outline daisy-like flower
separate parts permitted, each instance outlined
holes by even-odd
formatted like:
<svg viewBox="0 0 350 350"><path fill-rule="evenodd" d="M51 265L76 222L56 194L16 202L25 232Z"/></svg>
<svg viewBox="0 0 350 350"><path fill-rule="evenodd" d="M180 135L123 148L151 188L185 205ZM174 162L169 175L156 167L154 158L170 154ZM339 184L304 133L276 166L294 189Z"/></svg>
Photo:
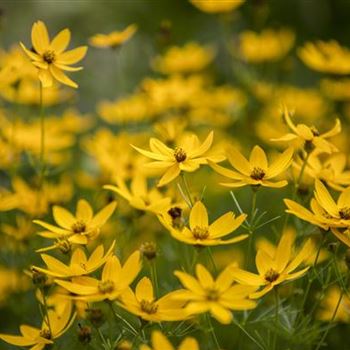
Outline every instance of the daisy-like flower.
<svg viewBox="0 0 350 350"><path fill-rule="evenodd" d="M137 26L135 24L131 24L133 25L130 25L122 31L114 31L108 34L97 34L93 36L89 39L90 45L100 48L115 48L119 47L127 41L134 35L137 30Z"/></svg>
<svg viewBox="0 0 350 350"><path fill-rule="evenodd" d="M65 29L61 31L50 41L49 35L45 24L41 21L38 21L33 24L31 35L33 50L28 50L21 42L20 44L24 51L31 60L34 66L38 68L39 71L38 76L43 87L52 87L54 78L55 79L63 84L75 88L79 87L76 83L66 76L63 71L78 71L82 69L82 67L73 67L70 65L74 64L83 59L87 51L87 46L83 46L67 51L65 51L69 44L71 35L69 29Z"/></svg>
<svg viewBox="0 0 350 350"><path fill-rule="evenodd" d="M233 212L226 213L209 225L208 212L202 201L197 201L191 210L189 218L189 227L179 227L173 225L170 215L166 216L158 216L161 222L170 232L174 238L187 244L198 246L209 246L229 244L239 242L247 238L248 234L239 235L233 238L226 240L222 240L221 238L236 230L243 222L247 216L246 214L242 214L236 218Z"/></svg>
<svg viewBox="0 0 350 350"><path fill-rule="evenodd" d="M341 124L339 119L336 119L336 122L333 128L326 132L321 134L314 126L310 127L304 124L299 124L295 125L291 119L289 109L285 106L283 106L283 116L286 123L289 128L292 132L285 135L279 138L270 139L271 141L282 142L294 142L297 148L301 147L308 153L314 150L316 150L320 152L329 153L337 152L339 150L331 143L326 139L333 137L341 132Z"/></svg>
<svg viewBox="0 0 350 350"><path fill-rule="evenodd" d="M287 181L283 180L275 182L270 180L287 170L292 161L293 153L293 149L289 148L281 154L269 165L264 151L260 146L255 146L252 151L248 160L239 152L231 147L227 152L227 158L228 160L235 170L228 169L224 167L208 161L210 166L218 173L234 181L232 182L220 184L227 187L241 187L249 185L254 186L259 186L279 188L287 185Z"/></svg>
<svg viewBox="0 0 350 350"><path fill-rule="evenodd" d="M246 0L227 0L223 1L211 0L190 0L191 3L200 10L207 13L226 13L232 11L242 5Z"/></svg>
<svg viewBox="0 0 350 350"><path fill-rule="evenodd" d="M113 202L110 203L94 215L93 211L89 203L86 200L82 199L78 201L75 215L71 214L69 211L62 207L58 206L53 206L53 215L55 222L60 226L58 227L39 220L32 221L46 229L50 232L41 232L40 235L47 238L67 241L70 244L82 244L84 245L98 236L101 228L113 213L116 207L117 203ZM53 249L60 246L60 242L47 249Z"/></svg>
<svg viewBox="0 0 350 350"><path fill-rule="evenodd" d="M131 206L139 210L152 212L157 214L163 211L170 206L171 202L171 197L164 197L156 188L148 189L147 186L147 179L142 175L137 174L133 178L131 182L130 191L126 185L125 180L120 177L117 177L117 186L113 185L106 185L102 188L115 192L128 201Z"/></svg>
<svg viewBox="0 0 350 350"><path fill-rule="evenodd" d="M154 295L154 292L152 284L149 278L143 277L138 283L135 290L135 294L130 288L121 295L121 301L120 306L133 314L138 316L145 320L155 322L184 320L188 317L183 308L185 302L174 299L178 291L171 292L162 297L157 300Z"/></svg>
<svg viewBox="0 0 350 350"><path fill-rule="evenodd" d="M150 147L150 151L144 150L134 146L132 147L143 155L156 161L146 164L147 167L164 171L164 173L157 185L159 187L163 186L173 181L176 177L180 175L181 171L189 172L193 172L199 168L203 164L207 164L208 160L215 162L223 160L223 157L219 156L209 155L207 154L213 142L213 132L211 131L203 143L201 145L198 138L196 135L190 135L183 140L182 144L174 149L167 146L162 142L155 138L151 138L149 143Z"/></svg>
<svg viewBox="0 0 350 350"><path fill-rule="evenodd" d="M73 278L72 282L56 279L55 282L70 292L76 295L75 299L87 301L91 302L95 301L110 300L112 301L117 299L129 286L137 276L141 269L141 264L140 253L137 251L131 254L123 266L121 264L118 258L113 255L108 258L102 272L102 275L100 280L90 277L83 276Z"/></svg>
<svg viewBox="0 0 350 350"><path fill-rule="evenodd" d="M186 273L179 271L175 271L175 274L186 289L179 290L176 298L188 302L185 308L189 315L193 315L208 312L222 324L229 324L232 320L232 315L231 310L247 310L255 308L256 304L254 301L248 299L248 295L254 291L256 287L240 285L233 285L233 275L230 267L223 270L219 275L215 281L209 271L200 264L196 264L196 275L197 279Z"/></svg>
<svg viewBox="0 0 350 350"><path fill-rule="evenodd" d="M59 260L53 257L46 254L41 254L41 257L47 266L47 269L42 268L34 266L33 265L32 269L54 277L63 278L86 275L91 273L95 271L107 261L108 257L112 255L115 244L115 240L104 255L104 249L103 245L99 245L91 254L89 258L87 258L85 252L80 248L78 248L73 251L69 265L63 263Z"/></svg>
<svg viewBox="0 0 350 350"><path fill-rule="evenodd" d="M143 344L140 346L140 350L175 350L175 349L166 337L159 331L153 331L151 338L151 347L147 345ZM178 350L199 350L199 346L197 342L194 338L190 337L186 337L181 343L177 349Z"/></svg>
<svg viewBox="0 0 350 350"><path fill-rule="evenodd" d="M48 321L44 320L40 329L27 325L21 325L20 328L21 336L0 334L0 339L1 339L9 344L21 347L31 346L30 350L43 350L47 345L54 344L54 340L58 338L70 328L75 318L75 313L71 318L71 303L67 303L63 313L58 314L52 309L48 310Z"/></svg>
<svg viewBox="0 0 350 350"><path fill-rule="evenodd" d="M306 261L313 252L313 243L309 238L298 252L294 252L294 236L290 231L286 231L282 236L276 249L259 249L256 256L256 266L259 274L252 273L241 269L236 266L232 266L230 270L234 279L238 282L247 285L253 286L257 288L262 287L261 290L250 294L251 298L256 299L262 297L270 291L276 286L284 282L296 279L304 275L309 268L309 266L295 272L295 271L302 263Z"/></svg>

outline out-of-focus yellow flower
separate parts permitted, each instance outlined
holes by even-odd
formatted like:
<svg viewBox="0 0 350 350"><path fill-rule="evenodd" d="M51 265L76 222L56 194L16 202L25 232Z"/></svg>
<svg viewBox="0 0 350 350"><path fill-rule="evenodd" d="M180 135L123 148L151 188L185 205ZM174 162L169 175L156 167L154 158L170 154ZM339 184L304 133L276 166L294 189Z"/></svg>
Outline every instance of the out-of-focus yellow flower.
<svg viewBox="0 0 350 350"><path fill-rule="evenodd" d="M171 292L158 299L155 298L152 284L149 278L143 277L136 286L135 293L130 289L127 289L121 296L121 301L120 306L132 313L145 320L153 322L172 321L177 321L186 319L188 316L184 311L183 307L185 303L184 301L180 301L175 298L177 291Z"/></svg>
<svg viewBox="0 0 350 350"><path fill-rule="evenodd" d="M175 350L175 349L171 344L167 338L159 331L153 331L151 338L151 347L147 345L142 344L139 349L140 350ZM197 342L194 338L190 337L186 337L181 343L177 349L178 350L199 350L199 346Z"/></svg>
<svg viewBox="0 0 350 350"><path fill-rule="evenodd" d="M165 144L169 146L173 146L176 142L182 136L185 129L187 125L186 119L179 116L172 116L172 117L154 124L154 129L160 138Z"/></svg>
<svg viewBox="0 0 350 350"><path fill-rule="evenodd" d="M114 31L108 34L97 34L91 37L89 40L90 45L91 45L98 48L114 48L112 49L119 47L127 41L134 35L137 30L137 25L133 24L127 27L122 31Z"/></svg>
<svg viewBox="0 0 350 350"><path fill-rule="evenodd" d="M170 48L164 55L156 57L153 63L153 67L158 71L164 74L185 74L197 72L202 70L212 62L214 55L214 50L209 47L205 47L193 42L191 42L182 47L175 46Z"/></svg>
<svg viewBox="0 0 350 350"><path fill-rule="evenodd" d="M287 29L276 30L266 29L260 33L256 33L252 31L247 31L240 34L240 46L239 48L240 54L247 62L252 63L272 62L277 61L284 57L290 50L294 44L295 36L293 32Z"/></svg>
<svg viewBox="0 0 350 350"><path fill-rule="evenodd" d="M226 236L234 231L243 223L247 216L246 214L242 214L236 218L233 212L229 212L223 215L211 224L209 226L208 212L202 202L197 201L191 210L189 218L189 229L187 226L181 227L173 226L171 220L167 220L160 216L160 220L169 231L174 238L187 244L195 246L211 246L236 243L248 238L247 234L240 235L230 239L224 240L220 239L225 236Z"/></svg>
<svg viewBox="0 0 350 350"><path fill-rule="evenodd" d="M322 91L327 96L332 99L336 101L346 101L350 100L350 79L346 78L340 80L330 79L325 79L321 80L320 87Z"/></svg>
<svg viewBox="0 0 350 350"><path fill-rule="evenodd" d="M174 149L170 148L157 139L151 138L149 143L151 151L144 150L137 147L133 146L138 152L147 157L155 160L155 161L147 164L148 167L153 168L161 169L164 173L157 186L160 187L165 185L174 180L178 176L180 175L181 171L192 172L198 169L203 164L207 164L208 159L212 160L212 162L223 160L221 156L209 155L207 154L212 144L213 138L213 132L210 132L205 140L201 145L197 136L193 134L185 138L181 144Z"/></svg>
<svg viewBox="0 0 350 350"><path fill-rule="evenodd" d="M305 43L303 47L299 48L298 55L307 66L312 69L321 72L334 74L345 75L350 73L350 50L342 46L336 41L333 40L328 42L322 41L318 41L314 43L310 42Z"/></svg>
<svg viewBox="0 0 350 350"><path fill-rule="evenodd" d="M71 308L70 304L66 304L67 306L63 314L59 315L53 310L48 310L48 319L43 321L41 329L26 325L20 325L21 336L8 335L4 334L0 334L0 339L12 345L19 346L19 347L30 346L32 350L43 350L47 345L54 344L54 339L58 338L69 329L73 322L75 318L75 313L71 318Z"/></svg>
<svg viewBox="0 0 350 350"><path fill-rule="evenodd" d="M292 161L293 153L293 149L289 148L280 154L269 166L266 155L262 148L258 146L255 146L250 155L249 161L239 152L233 148L227 149L227 157L230 163L234 168L236 170L231 170L219 165L208 161L210 166L218 173L230 179L234 180L234 182L224 183L220 184L227 187L240 187L249 185L254 186L260 186L280 188L287 185L287 181L283 180L275 182L269 181L287 170Z"/></svg>
<svg viewBox="0 0 350 350"><path fill-rule="evenodd" d="M232 11L242 5L245 1L246 0L223 0L225 1L219 0L189 0L192 4L200 10L207 13L224 13Z"/></svg>
<svg viewBox="0 0 350 350"><path fill-rule="evenodd" d="M333 137L341 132L341 124L339 119L336 119L336 122L333 128L326 132L322 134L317 130L315 126L310 127L304 124L299 124L295 125L291 119L289 111L286 106L283 106L283 115L284 119L292 133L289 133L279 138L273 139L271 140L278 142L295 142L296 147L301 147L308 153L315 150L319 152L330 153L338 151L336 147L330 142L326 139Z"/></svg>
<svg viewBox="0 0 350 350"><path fill-rule="evenodd" d="M89 203L85 200L82 199L78 201L75 215L72 214L64 208L59 206L54 206L52 211L55 222L59 225L59 227L52 225L40 220L34 220L34 222L48 230L50 232L42 232L41 235L50 239L63 239L73 244L81 244L85 245L90 241L96 238L100 233L101 228L113 213L117 204L116 202L111 202L94 215L93 211ZM59 243L58 243L53 246L48 248L44 248L44 250L51 249L58 247Z"/></svg>
<svg viewBox="0 0 350 350"><path fill-rule="evenodd" d="M196 278L184 272L179 271L175 271L175 274L179 279L181 283L186 289L180 290L176 298L182 300L189 301L185 308L189 315L201 314L206 312L210 312L210 314L222 324L229 324L232 320L232 315L231 310L249 310L255 308L256 304L254 301L248 299L248 295L254 291L256 287L233 284L233 275L230 267L223 270L215 280L207 269L202 264L196 264Z"/></svg>
<svg viewBox="0 0 350 350"><path fill-rule="evenodd" d="M5 305L8 303L8 299L11 293L22 293L28 290L31 286L31 282L29 278L24 274L12 269L7 268L3 266L0 266L0 305Z"/></svg>
<svg viewBox="0 0 350 350"><path fill-rule="evenodd" d="M113 255L108 258L102 272L102 276L100 280L90 277L75 277L72 282L60 280L55 280L56 283L69 291L77 295L76 299L94 302L95 301L110 300L112 301L117 299L129 286L137 276L141 269L140 253L136 251L129 257L123 266L121 266L119 259Z"/></svg>
<svg viewBox="0 0 350 350"><path fill-rule="evenodd" d="M41 257L47 266L47 269L42 268L35 266L31 267L37 271L38 271L48 275L60 278L65 278L86 275L91 273L95 271L107 261L108 257L112 255L115 244L115 240L104 255L104 249L103 245L99 245L91 254L89 258L87 258L85 253L81 248L77 248L73 251L69 265L64 264L59 260L53 257L46 254L41 254Z"/></svg>
<svg viewBox="0 0 350 350"><path fill-rule="evenodd" d="M339 302L342 291L338 286L333 286L326 291L326 294L322 302L317 314L317 318L323 321L327 321L342 322L348 323L350 320L350 298L346 292L342 297L339 306L337 306L338 302ZM335 316L333 315L335 310L337 310Z"/></svg>
<svg viewBox="0 0 350 350"><path fill-rule="evenodd" d="M71 65L76 63L85 57L87 46L82 46L72 50L64 52L69 44L71 35L69 29L65 29L60 32L50 42L50 40L46 26L42 21L38 21L33 24L31 36L33 48L33 50L29 50L21 43L20 43L24 51L31 60L33 64L38 70L38 76L43 87L51 87L54 79L65 85L75 88L79 86L62 72L65 71L78 71L82 69L82 67L72 67Z"/></svg>
<svg viewBox="0 0 350 350"><path fill-rule="evenodd" d="M296 279L304 275L309 268L309 266L298 271L294 272L303 262L305 262L312 253L312 244L311 240L307 240L296 254L293 249L295 236L289 231L285 231L282 236L276 249L270 249L266 250L266 246L258 251L256 255L256 266L259 274L255 274L244 270L242 270L235 266L232 266L230 271L237 282L247 285L254 286L257 288L261 286L261 290L250 294L250 297L256 299L262 297L276 286L284 282Z"/></svg>
<svg viewBox="0 0 350 350"><path fill-rule="evenodd" d="M131 183L130 190L127 187L125 181L121 178L117 177L117 186L111 185L105 185L104 189L110 190L118 194L128 201L131 206L139 210L152 212L157 214L160 213L170 206L171 201L171 197L166 197L161 193L157 189L153 188L149 190L147 188L147 179L143 176L139 174L133 178Z"/></svg>

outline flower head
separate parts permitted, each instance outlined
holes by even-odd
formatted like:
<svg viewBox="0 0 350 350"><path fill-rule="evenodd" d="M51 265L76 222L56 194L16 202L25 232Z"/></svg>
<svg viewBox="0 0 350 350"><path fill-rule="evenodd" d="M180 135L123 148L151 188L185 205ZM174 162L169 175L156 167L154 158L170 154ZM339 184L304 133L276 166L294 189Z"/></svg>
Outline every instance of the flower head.
<svg viewBox="0 0 350 350"><path fill-rule="evenodd" d="M60 32L50 41L49 35L45 24L41 21L38 21L33 24L31 36L32 40L33 50L28 50L21 42L20 44L27 55L31 60L33 64L39 71L38 76L43 87L51 87L54 79L62 83L77 89L78 85L64 74L63 71L78 71L82 69L82 67L73 67L70 65L75 64L86 56L87 46L82 46L72 50L65 51L69 43L71 35L69 29L65 29Z"/></svg>
<svg viewBox="0 0 350 350"><path fill-rule="evenodd" d="M207 13L224 13L232 11L242 5L245 1L246 0L227 0L223 1L211 0L190 0L190 2L200 10Z"/></svg>
<svg viewBox="0 0 350 350"><path fill-rule="evenodd" d="M221 185L228 187L240 187L249 185L256 186L274 187L277 188L283 187L287 185L287 181L285 180L274 182L270 180L284 172L291 165L293 154L293 149L289 148L281 154L269 166L266 155L262 148L258 146L255 146L252 151L248 160L239 152L232 148L227 151L227 157L230 163L236 170L231 170L216 164L209 162L210 165L217 173L235 181L227 183L221 183Z"/></svg>

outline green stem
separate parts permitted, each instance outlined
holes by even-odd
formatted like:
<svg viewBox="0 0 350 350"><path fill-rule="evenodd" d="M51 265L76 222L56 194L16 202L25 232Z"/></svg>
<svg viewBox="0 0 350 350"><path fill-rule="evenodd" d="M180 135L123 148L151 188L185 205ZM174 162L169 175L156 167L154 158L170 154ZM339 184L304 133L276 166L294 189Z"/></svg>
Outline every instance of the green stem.
<svg viewBox="0 0 350 350"><path fill-rule="evenodd" d="M181 177L188 200L190 204L191 209L193 207L193 203L190 192L187 180L186 179L185 175L182 171L181 173Z"/></svg>
<svg viewBox="0 0 350 350"><path fill-rule="evenodd" d="M45 172L45 118L43 102L43 87L41 83L40 84L40 94L39 92L40 98L39 102L40 104L40 132L41 136L40 151L40 155L39 162L40 160L39 183L39 189L41 189L43 184Z"/></svg>
<svg viewBox="0 0 350 350"><path fill-rule="evenodd" d="M212 254L211 247L208 246L207 249L209 258L213 268L214 273L217 274L217 267L215 261L215 260Z"/></svg>
<svg viewBox="0 0 350 350"><path fill-rule="evenodd" d="M116 319L120 320L126 325L127 325L130 330L133 334L134 336L139 337L138 331L125 319L116 312L113 307L112 303L107 303L109 304L113 314L114 315Z"/></svg>
<svg viewBox="0 0 350 350"><path fill-rule="evenodd" d="M213 341L216 348L216 349L220 350L221 348L216 335L215 330L212 324L210 315L208 313L207 316L207 321L208 323L209 331L212 336Z"/></svg>
<svg viewBox="0 0 350 350"><path fill-rule="evenodd" d="M242 325L238 323L239 322L234 319L233 320L234 324L246 335L249 339L257 345L257 347L263 350L264 350L264 347L250 334L246 331Z"/></svg>
<svg viewBox="0 0 350 350"><path fill-rule="evenodd" d="M52 331L50 323L50 320L48 314L48 310L47 301L45 293L44 288L41 288L41 295L42 293L44 307L45 313L46 322L50 333L52 336Z"/></svg>
<svg viewBox="0 0 350 350"><path fill-rule="evenodd" d="M254 220L256 208L257 194L257 188L252 188L253 192L252 198L251 213L251 218L249 224L249 234L248 243L245 260L246 262L246 268L249 269L251 264L250 258L252 249L254 230Z"/></svg>
<svg viewBox="0 0 350 350"><path fill-rule="evenodd" d="M273 342L273 349L276 349L277 341L277 330L279 322L279 300L277 287L274 288L275 306L275 327L276 329L274 333Z"/></svg>
<svg viewBox="0 0 350 350"><path fill-rule="evenodd" d="M156 263L154 259L153 260L149 262L150 266L150 270L152 283L154 287L155 291L155 294L156 298L159 297L159 290L158 279Z"/></svg>

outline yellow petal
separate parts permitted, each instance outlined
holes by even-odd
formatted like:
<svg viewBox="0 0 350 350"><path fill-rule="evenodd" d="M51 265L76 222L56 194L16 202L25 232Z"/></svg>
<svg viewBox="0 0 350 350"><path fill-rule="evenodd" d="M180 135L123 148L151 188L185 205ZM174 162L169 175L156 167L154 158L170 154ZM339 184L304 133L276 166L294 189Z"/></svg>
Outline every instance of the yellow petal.
<svg viewBox="0 0 350 350"><path fill-rule="evenodd" d="M317 179L316 178L315 185L315 197L318 202L323 208L324 210L330 214L335 217L338 217L339 214L337 206L333 199L326 188L322 183L322 182Z"/></svg>
<svg viewBox="0 0 350 350"><path fill-rule="evenodd" d="M212 169L221 175L233 179L240 180L242 179L242 175L236 172L219 165L209 160L208 159L208 163Z"/></svg>
<svg viewBox="0 0 350 350"><path fill-rule="evenodd" d="M202 229L208 228L208 215L207 211L205 207L201 201L197 201L199 202L196 202L191 210L189 220L190 227L192 231L198 226L200 228L204 228Z"/></svg>
<svg viewBox="0 0 350 350"><path fill-rule="evenodd" d="M169 183L175 179L180 173L181 171L177 163L176 163L168 169L164 174L159 181L157 185L157 187L161 187Z"/></svg>
<svg viewBox="0 0 350 350"><path fill-rule="evenodd" d="M207 152L211 146L213 141L213 138L214 134L212 130L208 135L204 142L197 148L193 150L189 150L189 155L191 158L195 158L200 156Z"/></svg>
<svg viewBox="0 0 350 350"><path fill-rule="evenodd" d="M188 337L183 340L178 349L179 350L199 350L199 346L197 342L194 338L193 338Z"/></svg>
<svg viewBox="0 0 350 350"><path fill-rule="evenodd" d="M191 291L195 294L202 295L204 294L204 292L201 286L195 278L188 274L180 271L175 271L174 273L175 275L180 281L183 286Z"/></svg>
<svg viewBox="0 0 350 350"><path fill-rule="evenodd" d="M141 302L141 300L145 300L151 302L154 300L153 287L151 282L149 278L145 277L143 277L138 283L135 290L135 294L138 301Z"/></svg>
<svg viewBox="0 0 350 350"><path fill-rule="evenodd" d="M209 226L209 231L211 239L212 238L218 238L226 235L234 231L243 223L247 216L246 214L239 215L236 219L233 212L228 212L220 217Z"/></svg>
<svg viewBox="0 0 350 350"><path fill-rule="evenodd" d="M56 223L60 226L68 230L71 230L73 225L75 224L77 220L76 219L69 211L62 207L58 206L54 206L53 209L53 216Z"/></svg>
<svg viewBox="0 0 350 350"><path fill-rule="evenodd" d="M10 344L17 346L30 346L36 343L36 341L32 339L29 339L25 337L19 336L5 335L7 334L0 334L0 339Z"/></svg>
<svg viewBox="0 0 350 350"><path fill-rule="evenodd" d="M52 75L55 79L63 84L74 88L78 88L78 85L72 80L65 75L62 70L58 68L53 64L52 63L49 67L49 69Z"/></svg>
<svg viewBox="0 0 350 350"><path fill-rule="evenodd" d="M270 178L274 177L285 171L290 165L292 161L294 150L292 147L290 147L277 157L275 161L272 163L268 169L266 176L267 179Z"/></svg>
<svg viewBox="0 0 350 350"><path fill-rule="evenodd" d="M41 21L38 21L33 24L32 29L31 36L32 44L34 48L37 53L42 54L49 48L49 37L47 29L45 24Z"/></svg>
<svg viewBox="0 0 350 350"><path fill-rule="evenodd" d="M70 42L71 34L69 29L64 29L58 33L52 41L50 45L53 50L57 53L59 54L65 50Z"/></svg>
<svg viewBox="0 0 350 350"><path fill-rule="evenodd" d="M121 281L124 285L128 286L132 283L139 273L142 267L140 256L140 252L139 251L135 251L135 252L131 254L123 266L122 269L120 277Z"/></svg>
<svg viewBox="0 0 350 350"><path fill-rule="evenodd" d="M78 62L82 59L83 59L86 54L88 46L82 46L65 52L60 54L57 58L57 62L58 64L69 65L74 64Z"/></svg>
<svg viewBox="0 0 350 350"><path fill-rule="evenodd" d="M237 282L244 284L255 286L259 286L265 283L261 277L261 276L240 269L236 267L232 267L231 269L233 277Z"/></svg>
<svg viewBox="0 0 350 350"><path fill-rule="evenodd" d="M110 217L113 213L117 205L117 202L114 201L110 203L98 212L93 218L90 223L91 226L94 227L102 227L105 223Z"/></svg>
<svg viewBox="0 0 350 350"><path fill-rule="evenodd" d="M216 303L210 306L210 312L216 320L223 324L230 324L232 320L232 312L226 309L220 305Z"/></svg>
<svg viewBox="0 0 350 350"><path fill-rule="evenodd" d="M53 77L50 71L45 69L40 69L38 75L38 77L43 87L43 88L52 87L53 83Z"/></svg>
<svg viewBox="0 0 350 350"><path fill-rule="evenodd" d="M154 331L152 334L152 343L153 347L155 350L159 349L166 350L174 350L174 349L171 344L163 334L159 331Z"/></svg>
<svg viewBox="0 0 350 350"><path fill-rule="evenodd" d="M90 205L86 200L82 199L80 199L77 204L76 214L76 218L85 222L89 222L93 217L93 211Z"/></svg>
<svg viewBox="0 0 350 350"><path fill-rule="evenodd" d="M214 281L211 275L207 269L202 265L201 264L197 264L196 267L196 274L199 282L204 289L212 288L214 284Z"/></svg>
<svg viewBox="0 0 350 350"><path fill-rule="evenodd" d="M227 152L227 157L232 166L241 173L249 177L251 172L251 168L250 164L244 156L239 152L232 148L230 148Z"/></svg>
<svg viewBox="0 0 350 350"><path fill-rule="evenodd" d="M266 155L262 148L261 147L256 145L253 149L250 155L249 164L250 162L251 167L258 167L262 169L266 172L268 167L268 165Z"/></svg>
<svg viewBox="0 0 350 350"><path fill-rule="evenodd" d="M294 233L291 231L285 231L282 236L280 240L276 250L275 261L277 272L281 273L284 270L288 263L291 255L291 252L294 239Z"/></svg>

